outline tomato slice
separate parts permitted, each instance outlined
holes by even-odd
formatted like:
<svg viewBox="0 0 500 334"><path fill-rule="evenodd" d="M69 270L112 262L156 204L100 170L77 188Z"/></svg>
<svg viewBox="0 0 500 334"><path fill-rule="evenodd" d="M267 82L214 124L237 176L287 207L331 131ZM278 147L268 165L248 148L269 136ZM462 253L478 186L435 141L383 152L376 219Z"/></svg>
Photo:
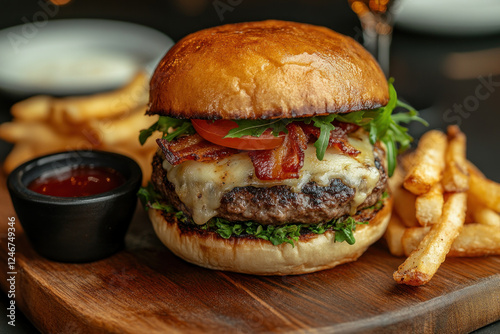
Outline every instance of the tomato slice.
<svg viewBox="0 0 500 334"><path fill-rule="evenodd" d="M224 138L230 130L237 127L237 123L231 120L219 120L213 121L196 119L192 119L191 121L197 133L208 141L223 146L243 150L266 150L275 148L281 145L284 139L285 134L283 133L276 137L272 134L270 129L266 130L260 137L247 136L243 136L240 138Z"/></svg>

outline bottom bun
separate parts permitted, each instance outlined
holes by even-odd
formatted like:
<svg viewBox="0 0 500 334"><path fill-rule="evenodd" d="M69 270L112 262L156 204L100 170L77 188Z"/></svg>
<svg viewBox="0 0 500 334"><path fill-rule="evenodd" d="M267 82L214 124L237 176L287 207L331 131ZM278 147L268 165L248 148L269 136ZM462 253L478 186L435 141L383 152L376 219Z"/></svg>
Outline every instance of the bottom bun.
<svg viewBox="0 0 500 334"><path fill-rule="evenodd" d="M346 242L334 242L334 232L328 231L323 234L309 234L301 235L295 246L285 243L276 246L268 241L252 237L233 237L226 239L220 237L217 233L203 230L194 227L184 228L179 227L180 222L172 216L167 219L161 210L149 209L149 216L153 224L155 232L159 238L174 254L187 261L200 266L212 269L259 275L295 275L309 273L334 267L340 264L357 260L369 246L378 240L383 234L390 219L392 208L392 197L384 199L384 205L371 219L367 225L358 225L354 234L356 241L354 245L350 245Z"/></svg>

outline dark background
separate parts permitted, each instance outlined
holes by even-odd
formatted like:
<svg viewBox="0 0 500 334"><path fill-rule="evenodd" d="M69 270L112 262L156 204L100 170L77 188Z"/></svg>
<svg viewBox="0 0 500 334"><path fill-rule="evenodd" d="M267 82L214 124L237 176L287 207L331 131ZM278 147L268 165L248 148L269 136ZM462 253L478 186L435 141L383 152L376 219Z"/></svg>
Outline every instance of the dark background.
<svg viewBox="0 0 500 334"><path fill-rule="evenodd" d="M499 134L498 125L500 121L500 55L497 49L497 59L493 60L482 53L477 54L464 63L452 65L449 58L455 55L468 55L472 52L500 48L500 34L464 37L422 34L395 28L392 44L390 75L395 78L395 86L399 96L421 111L421 115L431 123L430 128L446 129L446 125L459 124L468 137L468 157L490 178L500 182L499 167L500 163ZM154 28L166 34L176 41L190 33L207 27L236 22L270 19L279 19L310 23L325 26L350 36L362 43L360 24L356 16L349 8L347 0L280 1L248 0L172 0L168 1L152 0L137 1L123 0L98 1L94 0L74 0L63 6L56 6L43 0L0 0L0 29L37 20L36 14L45 7L51 9L51 19L82 18L103 18L134 22ZM9 107L19 99L0 92L0 122L9 121ZM16 333L35 332L34 328L18 312ZM12 146L0 140L0 160L4 159ZM426 130L423 126L415 125L410 128L411 134L417 138ZM473 103L479 89L481 93L490 92L488 97ZM485 328L482 333L499 331L498 321L496 325ZM480 76L493 82L488 91L482 82ZM1 320L0 332L14 329ZM471 74L459 79L452 73L463 73L465 70ZM7 300L4 296L2 307L6 307ZM219 16L222 6L225 10Z"/></svg>

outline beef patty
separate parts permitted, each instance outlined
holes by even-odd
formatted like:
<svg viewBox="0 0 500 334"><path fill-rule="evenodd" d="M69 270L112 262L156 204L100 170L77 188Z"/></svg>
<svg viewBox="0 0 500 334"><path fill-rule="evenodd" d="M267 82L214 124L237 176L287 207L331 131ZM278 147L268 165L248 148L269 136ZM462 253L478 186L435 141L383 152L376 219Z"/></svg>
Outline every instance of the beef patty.
<svg viewBox="0 0 500 334"><path fill-rule="evenodd" d="M351 202L355 194L354 190L346 185L339 179L333 179L328 186L320 186L314 182L309 182L302 187L301 192L293 192L288 185L274 186L266 188L249 186L245 187L237 187L224 194L221 201L217 216L232 221L252 221L267 225L280 225L288 223L305 223L312 224L319 223L350 214L351 210ZM156 190L160 192L165 200L183 212L190 218L192 213L180 200L175 191L174 185L167 180L167 173L162 166L163 158L157 153L152 162L153 167L152 182ZM373 191L359 207L360 209L372 206L377 202L387 187L387 175L381 160L386 154L383 150L375 146L374 153L376 166L380 173L380 177Z"/></svg>

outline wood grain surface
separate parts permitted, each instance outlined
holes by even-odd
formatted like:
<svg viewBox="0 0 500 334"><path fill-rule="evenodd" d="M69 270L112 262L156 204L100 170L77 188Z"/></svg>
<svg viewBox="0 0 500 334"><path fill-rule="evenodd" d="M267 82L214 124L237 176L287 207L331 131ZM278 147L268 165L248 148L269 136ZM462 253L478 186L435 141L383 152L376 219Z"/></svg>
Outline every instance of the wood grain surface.
<svg viewBox="0 0 500 334"><path fill-rule="evenodd" d="M447 259L429 284L421 287L400 286L393 282L392 273L404 259L390 256L383 242L376 243L357 262L343 265L330 270L301 276L263 277L207 270L184 262L173 255L158 240L143 210L139 207L126 238L126 249L105 260L84 264L68 264L49 261L36 254L27 241L18 220L16 226L16 304L43 333L174 333L186 332L213 333L252 333L257 332L296 333L351 333L370 332L461 333L468 332L500 319L500 257ZM0 176L0 261L3 268L7 268L7 229L8 217L15 216L5 184L5 176ZM2 290L7 291L7 269L0 271Z"/></svg>

